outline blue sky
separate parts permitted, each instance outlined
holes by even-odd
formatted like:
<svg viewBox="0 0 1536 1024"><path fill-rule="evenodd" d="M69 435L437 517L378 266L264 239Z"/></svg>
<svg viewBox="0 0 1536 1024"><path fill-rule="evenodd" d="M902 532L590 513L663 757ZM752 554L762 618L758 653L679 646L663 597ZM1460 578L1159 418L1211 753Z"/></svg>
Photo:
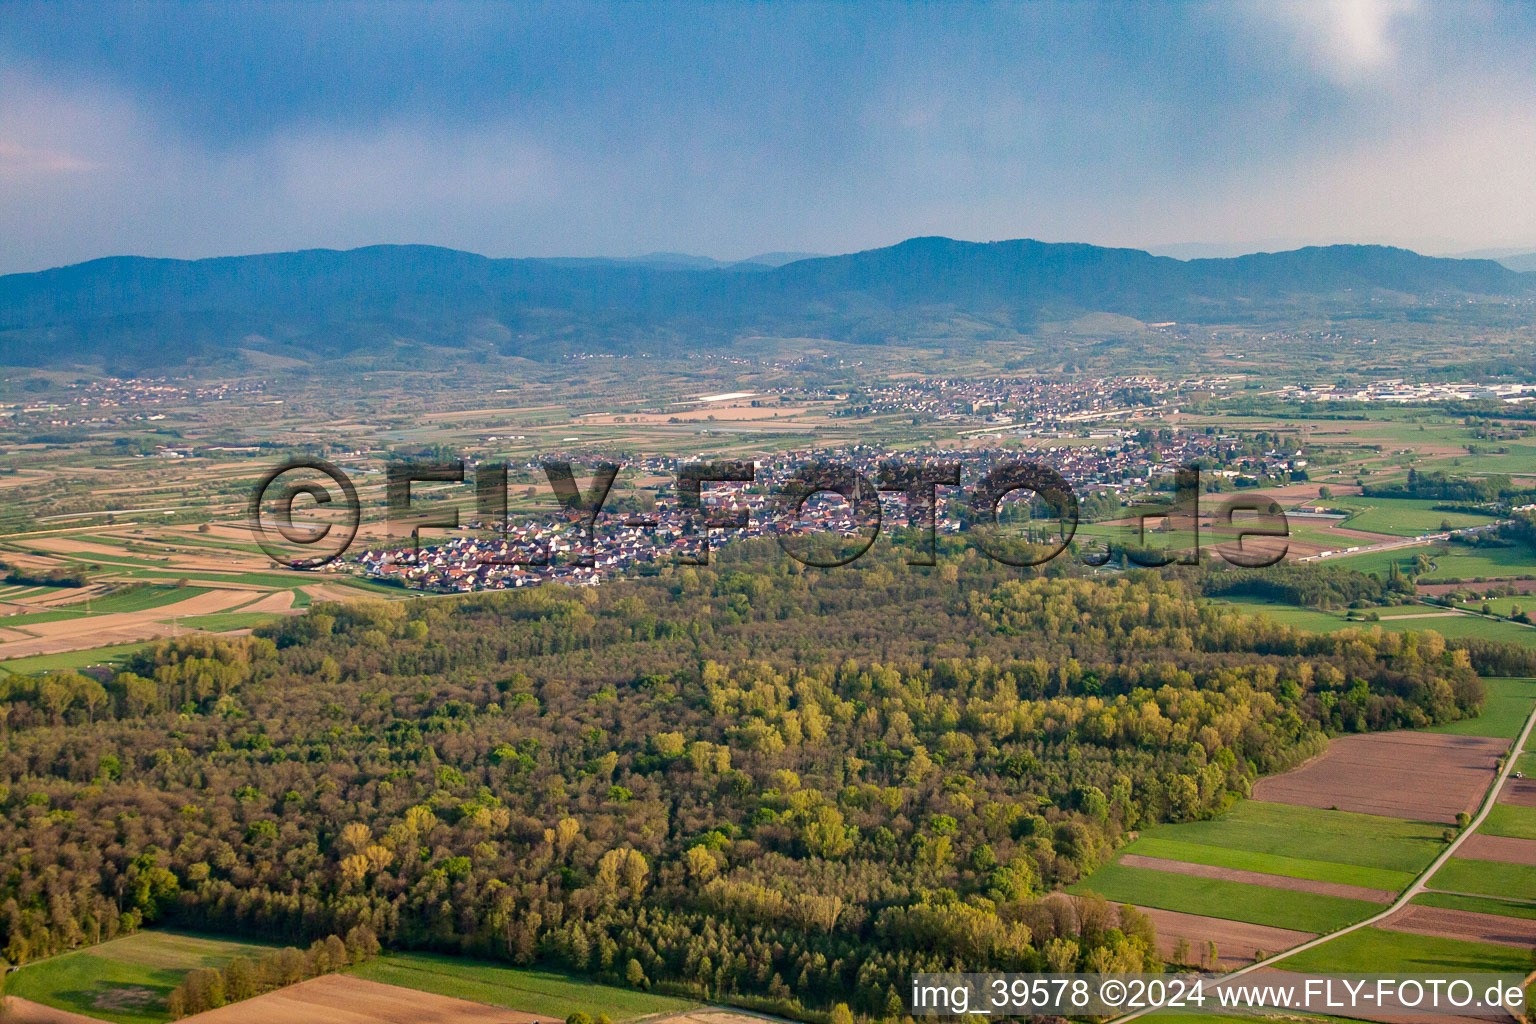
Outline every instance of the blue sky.
<svg viewBox="0 0 1536 1024"><path fill-rule="evenodd" d="M1191 242L1274 248L1310 242L1381 241L1436 252L1536 246L1536 5L1360 0L1332 3L913 5L847 3L378 5L12 3L0 9L0 272L26 270L118 253L189 257L396 241L440 244L496 255L627 255L667 249L734 259L769 250L848 252L927 233L974 239L1029 237L1145 247Z"/></svg>

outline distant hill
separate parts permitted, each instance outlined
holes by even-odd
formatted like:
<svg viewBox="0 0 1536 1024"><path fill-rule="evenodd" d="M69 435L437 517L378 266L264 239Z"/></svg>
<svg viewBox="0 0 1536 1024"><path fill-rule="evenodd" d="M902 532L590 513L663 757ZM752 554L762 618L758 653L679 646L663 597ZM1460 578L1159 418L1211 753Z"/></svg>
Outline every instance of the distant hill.
<svg viewBox="0 0 1536 1024"><path fill-rule="evenodd" d="M1500 257L1497 262L1512 270L1519 272L1529 272L1536 271L1536 252Z"/></svg>
<svg viewBox="0 0 1536 1024"><path fill-rule="evenodd" d="M403 346L420 356L430 349L486 349L541 358L572 351L691 351L752 333L879 343L932 336L963 316L972 331L1018 331L1087 312L1106 312L1148 321L1217 317L1294 305L1347 309L1375 302L1421 303L1441 297L1501 299L1536 295L1536 273L1519 273L1491 260L1452 260L1379 246L1329 246L1220 259L1177 260L1136 250L1019 240L979 244L932 237L847 255L725 265L670 253L627 259L497 259L426 246L378 246L348 251L317 250L192 261L115 257L37 273L0 277L0 363L7 365L92 365L134 370L234 358L243 350L306 360Z"/></svg>

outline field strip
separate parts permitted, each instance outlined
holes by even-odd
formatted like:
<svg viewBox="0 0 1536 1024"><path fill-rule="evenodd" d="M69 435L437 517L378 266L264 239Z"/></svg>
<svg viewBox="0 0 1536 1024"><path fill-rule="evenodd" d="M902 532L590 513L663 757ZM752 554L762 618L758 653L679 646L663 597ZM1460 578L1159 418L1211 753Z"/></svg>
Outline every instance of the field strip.
<svg viewBox="0 0 1536 1024"><path fill-rule="evenodd" d="M1511 946L1525 950L1536 944L1536 920L1497 916L1461 910L1433 907L1415 904L1405 908L1383 925L1390 930L1437 937L1445 937Z"/></svg>
<svg viewBox="0 0 1536 1024"><path fill-rule="evenodd" d="M1491 899L1509 903L1515 903L1536 906L1536 899L1529 899L1518 897L1503 896L1491 897L1485 894L1461 892L1431 887L1426 887L1423 892L1465 897L1476 899Z"/></svg>
<svg viewBox="0 0 1536 1024"><path fill-rule="evenodd" d="M1346 884L1311 880L1270 873L1206 865L1135 854L1124 854L1118 862L1124 865L1180 874L1260 885L1273 888L1380 903L1390 903L1395 895L1394 891L1375 889Z"/></svg>
<svg viewBox="0 0 1536 1024"><path fill-rule="evenodd" d="M1524 749L1536 724L1536 707L1533 707L1520 732L1509 748L1509 756L1485 793L1481 802L1466 828L1462 829L1400 895L1393 903L1376 915L1313 939L1223 975L1217 982L1226 982L1275 965L1294 955L1317 947L1329 941L1385 921L1409 905L1414 897L1425 891L1429 880L1456 852L1469 836L1473 835L1495 805L1499 793L1518 761L1517 753ZM1138 1018L1154 1011L1156 1006L1116 1018L1110 1024L1116 1024Z"/></svg>
<svg viewBox="0 0 1536 1024"><path fill-rule="evenodd" d="M1508 739L1432 732L1396 731L1347 735L1330 741L1326 754L1288 772L1265 777L1252 786L1254 799L1415 820L1454 824L1459 813L1471 813L1485 795L1487 774L1507 751Z"/></svg>

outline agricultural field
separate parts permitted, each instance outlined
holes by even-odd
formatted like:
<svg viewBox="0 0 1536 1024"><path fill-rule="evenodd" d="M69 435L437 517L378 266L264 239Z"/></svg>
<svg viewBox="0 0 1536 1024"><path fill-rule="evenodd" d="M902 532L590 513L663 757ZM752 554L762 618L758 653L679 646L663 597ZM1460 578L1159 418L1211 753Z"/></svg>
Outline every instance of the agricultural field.
<svg viewBox="0 0 1536 1024"><path fill-rule="evenodd" d="M1447 525L1453 529L1484 525L1494 521L1492 516L1438 510L1433 507L1443 502L1423 499L1390 498L1357 495L1333 497L1326 502L1327 506L1349 511L1351 515L1340 524L1349 530L1403 537L1410 537L1439 532Z"/></svg>
<svg viewBox="0 0 1536 1024"><path fill-rule="evenodd" d="M74 671L97 666L114 667L120 665L133 655L150 647L156 641L143 641L94 647L54 654L14 658L0 662L0 671L20 675L32 675L61 671Z"/></svg>
<svg viewBox="0 0 1536 1024"><path fill-rule="evenodd" d="M1283 960L1277 966L1282 970L1324 973L1393 973L1433 975L1436 971L1527 973L1530 969L1530 950L1511 946L1402 932L1372 926L1359 929Z"/></svg>
<svg viewBox="0 0 1536 1024"><path fill-rule="evenodd" d="M1222 960L1231 965L1296 944L1312 934L1335 930L1376 913L1435 856L1443 829L1434 824L1252 800L1241 802L1213 820L1161 826L1147 830L1121 851L1119 858L1082 881L1076 888L1165 912L1159 917L1162 939L1183 938L1197 952L1216 940ZM1250 929L1233 928L1231 921L1246 922ZM1294 934L1284 936L1264 929L1284 929Z"/></svg>
<svg viewBox="0 0 1536 1024"><path fill-rule="evenodd" d="M556 1017L514 1011L501 1007L364 980L351 975L326 975L182 1019L201 1024L400 1024L561 1024Z"/></svg>
<svg viewBox="0 0 1536 1024"><path fill-rule="evenodd" d="M1189 913L1198 913L1244 922L1312 933L1329 932L1367 917L1381 908L1376 903L1317 894L1299 898L1289 889L1133 867L1114 862L1103 867L1068 891L1095 892L1113 901Z"/></svg>
<svg viewBox="0 0 1536 1024"><path fill-rule="evenodd" d="M1491 809L1480 830L1491 835L1532 840L1536 840L1536 807L1527 807L1504 803L1498 803Z"/></svg>
<svg viewBox="0 0 1536 1024"><path fill-rule="evenodd" d="M1242 801L1213 820L1159 826L1145 831L1127 850L1145 854L1375 888L1400 888L1430 862L1437 851L1443 828L1428 823L1254 800Z"/></svg>
<svg viewBox="0 0 1536 1024"><path fill-rule="evenodd" d="M1213 603L1229 604L1248 614L1266 615L1280 623L1311 632L1335 632L1342 629L1380 629L1392 631L1436 632L1447 638L1475 637L1512 643L1524 646L1536 646L1536 628L1513 622L1426 604L1403 605L1386 608L1358 609L1342 612L1305 608L1285 603L1250 600L1213 599ZM1376 619L1363 618L1368 614L1376 614ZM1536 602L1528 602L1535 611ZM1477 604L1468 606L1475 612Z"/></svg>
<svg viewBox="0 0 1536 1024"><path fill-rule="evenodd" d="M1438 892L1424 892L1413 898L1412 904L1456 910L1472 913L1519 918L1536 921L1536 902L1515 902L1497 898Z"/></svg>
<svg viewBox="0 0 1536 1024"><path fill-rule="evenodd" d="M365 980L498 1006L563 1021L571 1013L579 1009L594 1017L603 1012L616 1022L661 1013L680 1012L697 1004L683 999L603 985L557 973L422 953L399 953L378 958L355 969L351 975Z"/></svg>
<svg viewBox="0 0 1536 1024"><path fill-rule="evenodd" d="M1459 813L1470 813L1482 801L1498 759L1509 748L1506 740L1478 736L1399 731L1386 733L1348 735L1334 739L1324 755L1292 771L1260 779L1253 789L1256 799L1416 820L1454 823Z"/></svg>
<svg viewBox="0 0 1536 1024"><path fill-rule="evenodd" d="M1403 572L1410 573L1418 556L1427 554L1432 564L1430 570L1418 578L1423 583L1457 580L1516 578L1536 576L1536 552L1517 546L1496 546L1476 547L1438 543L1403 547L1341 556L1328 562L1365 573L1385 576L1393 563Z"/></svg>
<svg viewBox="0 0 1536 1024"><path fill-rule="evenodd" d="M165 1006L166 997L188 971L205 967L221 967L237 956L261 957L271 946L167 931L146 931L26 965L8 976L4 992L41 1004L119 1024L162 1024L169 1019Z"/></svg>
<svg viewBox="0 0 1536 1024"><path fill-rule="evenodd" d="M1483 681L1487 694L1481 714L1477 717L1428 728L1426 732L1511 739L1518 735L1536 703L1536 679L1523 678L1485 677Z"/></svg>
<svg viewBox="0 0 1536 1024"><path fill-rule="evenodd" d="M1521 864L1453 857L1444 864L1430 880L1430 886L1440 891L1497 897L1536 898L1536 865Z"/></svg>

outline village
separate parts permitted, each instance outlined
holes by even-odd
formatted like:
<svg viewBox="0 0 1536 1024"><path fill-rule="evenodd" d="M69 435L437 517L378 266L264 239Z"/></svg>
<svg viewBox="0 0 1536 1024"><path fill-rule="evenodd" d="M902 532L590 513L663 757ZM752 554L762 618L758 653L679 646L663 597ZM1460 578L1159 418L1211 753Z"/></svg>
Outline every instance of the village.
<svg viewBox="0 0 1536 1024"><path fill-rule="evenodd" d="M686 508L670 485L659 488L650 511L623 514L601 511L593 520L590 543L577 514L509 521L504 526L477 521L466 525L469 532L437 543L381 546L362 551L344 565L368 577L415 589L463 592L527 587L550 581L589 586L637 565L670 560L683 564L703 564L706 545L790 532L856 538L873 527L840 498L815 495L791 518L777 501L782 484L811 466L833 466L855 472L875 490L890 463L959 466L961 486L939 488L934 526L941 535L961 532L968 493L990 472L1004 463L1031 461L1050 467L1069 482L1078 500L1080 518L1091 521L1117 518L1124 506L1172 489L1173 467L1201 465L1206 490L1286 484L1305 477L1306 460L1299 451L1256 450L1253 441L1216 433L1118 428L1109 432L1105 444L1064 446L1028 451L996 445L964 449L930 448L899 452L870 444L836 449L799 449L752 461L752 483L714 483L701 488L700 509ZM610 460L643 476L675 478L684 461L670 457L620 458ZM912 526L902 491L881 491L882 524ZM552 454L555 461L602 462L588 452ZM529 462L522 469L539 473L539 463Z"/></svg>

